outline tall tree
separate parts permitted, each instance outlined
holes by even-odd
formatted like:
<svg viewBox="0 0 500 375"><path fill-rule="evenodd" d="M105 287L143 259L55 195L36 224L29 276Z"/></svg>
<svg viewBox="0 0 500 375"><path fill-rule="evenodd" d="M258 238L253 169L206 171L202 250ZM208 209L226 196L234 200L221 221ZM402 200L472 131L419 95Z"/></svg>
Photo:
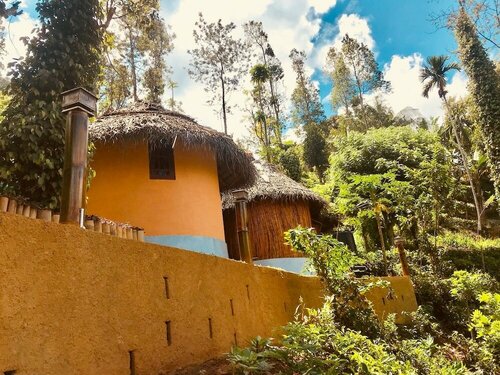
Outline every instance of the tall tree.
<svg viewBox="0 0 500 375"><path fill-rule="evenodd" d="M383 79L383 73L379 68L373 53L365 44L360 42L346 34L342 40L340 49L338 51L333 47L329 50L328 55L327 64L331 66L326 68L331 72L331 76L334 81L334 92L332 92L332 98L336 98L336 104L345 104L350 101L352 107L358 106L361 119L365 121L365 95L373 92L377 90L385 90L389 89L389 83Z"/></svg>
<svg viewBox="0 0 500 375"><path fill-rule="evenodd" d="M305 63L306 57L304 52L293 49L290 54L293 68L296 74L296 85L291 97L292 105L292 120L295 126L303 126L305 133L304 148L303 152L305 161L307 166L312 169L316 169L320 181L323 181L324 173L328 167L328 150L326 138L327 138L328 128L325 115L320 100L319 91L305 72Z"/></svg>
<svg viewBox="0 0 500 375"><path fill-rule="evenodd" d="M255 135L261 144L264 156L268 162L271 162L271 137L266 108L264 84L267 82L270 74L266 65L261 64L257 64L250 70L251 80L254 86L251 94L257 109L256 113L253 114L254 132Z"/></svg>
<svg viewBox="0 0 500 375"><path fill-rule="evenodd" d="M469 78L468 85L471 96L478 110L478 121L481 131L486 153L488 158L495 190L496 199L500 202L500 128L499 124L500 114L500 77L496 72L494 63L489 59L485 49L478 38L476 29L464 9L460 9L455 28L455 35L457 40L459 56L462 62L465 71Z"/></svg>
<svg viewBox="0 0 500 375"><path fill-rule="evenodd" d="M5 117L0 124L0 188L14 194L19 194L45 206L58 207L61 189L64 148L64 118L61 113L60 98L61 92L78 86L82 86L94 91L100 71L102 34L99 25L101 10L99 0L40 0L36 7L39 18L39 25L33 38L28 42L26 58L14 64L10 73L12 78L8 94L12 99L4 112Z"/></svg>
<svg viewBox="0 0 500 375"><path fill-rule="evenodd" d="M284 77L284 72L281 63L274 53L273 49L269 43L268 36L263 29L262 23L257 21L251 21L243 25L248 42L258 50L259 60L259 64L263 65L268 72L267 77L268 88L269 90L266 104L275 120L270 123L273 132L279 145L282 146L282 137L283 125L281 109L283 98L279 91L280 84Z"/></svg>
<svg viewBox="0 0 500 375"><path fill-rule="evenodd" d="M332 107L338 109L343 107L347 116L351 115L350 106L351 108L352 101L356 94L355 88L355 84L352 78L351 72L344 59L342 54L336 52L335 48L331 48L328 53L326 67L333 83L333 87L331 93Z"/></svg>
<svg viewBox="0 0 500 375"><path fill-rule="evenodd" d="M159 15L159 0L105 0L105 15L100 23L103 29L107 26L106 43L106 58L104 62L105 76L110 78L102 80L101 90L104 106L119 107L124 105L131 99L135 101L143 99L155 102L160 102L165 89L166 82L170 69L164 58L173 48L173 40L175 36L169 29L164 20Z"/></svg>
<svg viewBox="0 0 500 375"><path fill-rule="evenodd" d="M146 99L153 102L160 103L167 83L166 76L170 70L165 61L165 57L173 48L172 40L175 36L169 33L164 21L157 12L154 12L147 31L147 36L149 39L149 58L148 67L144 74L144 84L146 91Z"/></svg>
<svg viewBox="0 0 500 375"><path fill-rule="evenodd" d="M421 80L424 85L422 93L424 97L428 98L430 92L433 88L437 88L439 96L443 101L447 111L451 113L449 103L447 99L446 82L446 74L453 70L460 70L458 64L454 63L447 63L448 57L446 56L429 56L421 71L420 76ZM458 119L454 119L451 123L454 136L469 183L473 197L477 216L477 230L479 234L482 230L482 223L481 216L482 214L478 197L470 169L468 157L463 147L461 138L458 131L458 127L457 123Z"/></svg>
<svg viewBox="0 0 500 375"><path fill-rule="evenodd" d="M211 105L220 105L220 112L222 115L224 126L224 132L228 134L227 115L232 108L228 105L228 95L237 88L241 78L247 71L247 66L246 62L248 55L247 47L241 39L234 38L232 34L236 27L234 23L223 25L220 19L215 23L208 23L200 12L199 19L195 25L196 27L193 33L197 48L187 51L191 56L191 60L188 72L191 77L205 85L205 91L212 94L207 103Z"/></svg>

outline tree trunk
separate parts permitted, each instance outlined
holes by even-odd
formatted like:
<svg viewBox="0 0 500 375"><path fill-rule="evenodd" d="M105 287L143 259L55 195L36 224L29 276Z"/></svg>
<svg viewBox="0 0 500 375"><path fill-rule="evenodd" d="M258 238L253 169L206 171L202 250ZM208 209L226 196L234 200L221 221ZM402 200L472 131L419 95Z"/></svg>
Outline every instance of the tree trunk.
<svg viewBox="0 0 500 375"><path fill-rule="evenodd" d="M469 167L468 162L468 158L466 153L462 146L460 138L455 123L456 119L452 119L451 126L452 124L452 129L462 160L463 164L469 183L472 193L475 207L477 216L477 234L481 234L482 230L482 214L477 194ZM448 112L450 112L449 104L445 95L443 95L443 99L447 108Z"/></svg>
<svg viewBox="0 0 500 375"><path fill-rule="evenodd" d="M380 214L378 211L375 211L375 215L377 224L377 227L380 239L382 252L383 262L384 269L385 275L388 275L388 269L386 251L384 238L382 228Z"/></svg>
<svg viewBox="0 0 500 375"><path fill-rule="evenodd" d="M133 88L133 93L134 101L136 102L138 101L137 78L137 74L135 58L135 45L133 39L132 31L130 27L129 29L129 37L130 57L129 55L131 70L131 76Z"/></svg>
<svg viewBox="0 0 500 375"><path fill-rule="evenodd" d="M224 132L227 136L228 133L227 128L227 120L226 109L225 90L225 86L223 78L221 76L222 99L222 106L223 118L224 128Z"/></svg>

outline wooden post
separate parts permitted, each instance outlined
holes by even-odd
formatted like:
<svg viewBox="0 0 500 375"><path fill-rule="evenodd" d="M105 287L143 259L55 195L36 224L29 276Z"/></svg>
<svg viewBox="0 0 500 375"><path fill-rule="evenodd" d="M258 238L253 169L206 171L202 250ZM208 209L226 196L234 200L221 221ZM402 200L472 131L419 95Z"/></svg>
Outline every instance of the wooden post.
<svg viewBox="0 0 500 375"><path fill-rule="evenodd" d="M16 214L21 215L23 214L24 209L24 205L22 203L18 203L17 210L16 209Z"/></svg>
<svg viewBox="0 0 500 375"><path fill-rule="evenodd" d="M8 197L3 196L1 197L0 198L0 212L7 212L8 207L9 199Z"/></svg>
<svg viewBox="0 0 500 375"><path fill-rule="evenodd" d="M401 237L397 236L394 241L398 249L402 270L404 276L410 276L409 266L404 248L404 241Z"/></svg>
<svg viewBox="0 0 500 375"><path fill-rule="evenodd" d="M88 136L88 122L89 116L93 116L96 111L96 98L93 94L82 88L77 88L72 90L67 91L62 94L63 102L63 113L67 113L65 140L65 157L63 173L63 185L61 201L61 222L79 225L80 215L80 209L84 208L85 200L85 189L87 168Z"/></svg>
<svg viewBox="0 0 500 375"><path fill-rule="evenodd" d="M10 199L8 204L8 208L7 212L14 214L16 213L17 209L17 201L13 199Z"/></svg>
<svg viewBox="0 0 500 375"><path fill-rule="evenodd" d="M30 218L33 219L37 219L37 215L38 209L35 207L31 207L30 214Z"/></svg>
<svg viewBox="0 0 500 375"><path fill-rule="evenodd" d="M143 242L145 241L145 234L143 229L138 229L137 235L138 237L138 241Z"/></svg>
<svg viewBox="0 0 500 375"><path fill-rule="evenodd" d="M91 219L86 219L84 225L87 230L95 231L94 230L94 221Z"/></svg>
<svg viewBox="0 0 500 375"><path fill-rule="evenodd" d="M39 209L37 212L37 219L39 219L47 222L51 222L52 220L52 211L47 209Z"/></svg>
<svg viewBox="0 0 500 375"><path fill-rule="evenodd" d="M30 205L24 205L23 212L23 216L29 218L31 214L31 209Z"/></svg>
<svg viewBox="0 0 500 375"><path fill-rule="evenodd" d="M236 200L235 207L236 213L237 229L241 260L251 264L253 263L252 256L251 245L248 230L248 216L247 207L248 193L243 190L237 190L232 193Z"/></svg>

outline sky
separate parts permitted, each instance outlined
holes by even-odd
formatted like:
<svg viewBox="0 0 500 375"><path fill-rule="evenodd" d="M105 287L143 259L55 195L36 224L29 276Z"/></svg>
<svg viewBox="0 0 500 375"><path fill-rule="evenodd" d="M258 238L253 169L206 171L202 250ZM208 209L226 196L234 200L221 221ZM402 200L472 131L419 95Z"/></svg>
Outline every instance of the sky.
<svg viewBox="0 0 500 375"><path fill-rule="evenodd" d="M223 129L221 116L206 103L208 95L202 84L192 80L187 73L190 57L187 51L195 47L192 32L200 11L208 22L215 22L220 18L223 23L234 22L238 27L235 35L242 35L241 25L250 20L261 21L276 55L282 62L285 72L283 89L289 98L295 85L295 77L288 57L291 49L304 50L307 56L307 70L319 88L321 99L327 115L333 114L330 102L331 83L323 71L327 51L332 46L338 46L345 33L365 43L374 53L386 79L391 83L392 91L381 96L385 103L396 113L407 107L417 108L425 117L442 116L442 107L436 92L428 99L422 97L419 70L427 56L440 54L453 55L456 45L452 33L446 29L438 29L428 20L431 16L454 5L457 0L161 0L161 13L176 35L173 52L166 58L173 71L173 79L179 86L175 92L176 99L180 100L185 113L195 118L199 123L219 130ZM6 54L4 61L9 61L24 54L26 50L18 38L29 35L36 23L35 0L22 0L24 14L7 24ZM244 115L245 98L241 90L230 95L230 104L235 108L228 118L229 132L237 138L245 137L248 133L247 127L248 121ZM449 92L451 96L463 96L466 91L466 77L461 73L455 73L449 76ZM242 87L248 86L249 82L243 82Z"/></svg>

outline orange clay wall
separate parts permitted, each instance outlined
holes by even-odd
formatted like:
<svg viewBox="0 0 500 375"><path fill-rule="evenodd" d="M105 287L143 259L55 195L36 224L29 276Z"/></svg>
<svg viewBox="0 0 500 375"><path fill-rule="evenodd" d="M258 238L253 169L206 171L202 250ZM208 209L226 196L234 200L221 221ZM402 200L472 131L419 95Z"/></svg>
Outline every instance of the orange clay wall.
<svg viewBox="0 0 500 375"><path fill-rule="evenodd" d="M276 329L291 319L301 296L307 306L314 307L321 305L321 285L315 277L306 277L207 255L123 239L83 230L74 226L57 224L28 219L18 215L0 213L0 374L14 369L16 375L67 375L94 374L119 375L130 374L130 351L134 357L135 375L161 374L177 367L200 362L228 352L233 344L245 345L256 335L267 336L279 334ZM396 307L410 310L416 308L411 284L407 278L401 278L395 285L393 298L383 305L387 310L404 293L405 303ZM381 293L377 298L385 298L387 293Z"/></svg>
<svg viewBox="0 0 500 375"><path fill-rule="evenodd" d="M194 148L187 149L177 141L174 154L176 180L150 180L149 175L149 162L147 142L115 144L96 144L96 151L91 166L96 172L88 193L87 213L145 228L146 236L169 235L181 235L204 236L224 240L224 232L216 160L213 152Z"/></svg>

